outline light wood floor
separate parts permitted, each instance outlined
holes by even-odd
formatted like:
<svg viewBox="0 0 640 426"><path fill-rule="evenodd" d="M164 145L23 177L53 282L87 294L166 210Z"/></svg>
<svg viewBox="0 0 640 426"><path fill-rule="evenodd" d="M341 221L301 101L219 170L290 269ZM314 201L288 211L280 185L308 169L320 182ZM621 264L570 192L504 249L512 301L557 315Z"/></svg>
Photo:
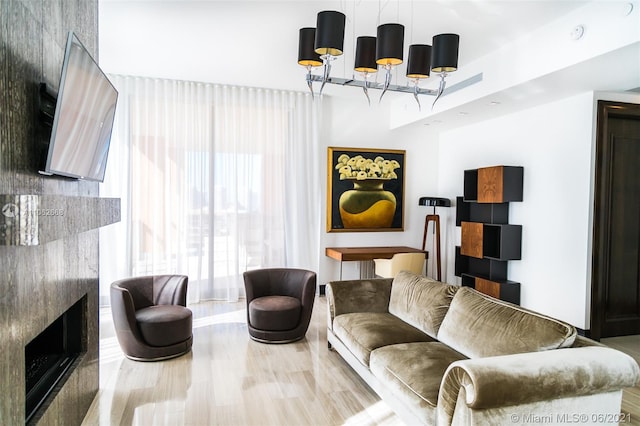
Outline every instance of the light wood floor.
<svg viewBox="0 0 640 426"><path fill-rule="evenodd" d="M82 425L340 425L401 425L400 420L386 404L379 399L336 353L327 349L326 324L326 298L318 297L315 303L311 325L304 340L290 344L268 345L251 341L247 333L245 303L207 302L189 306L194 311L194 341L191 353L172 360L152 363L133 362L124 357L115 338L109 309L101 310L100 389Z"/></svg>
<svg viewBox="0 0 640 426"><path fill-rule="evenodd" d="M141 425L145 426L182 425L402 425L401 421L385 403L381 401L335 352L327 350L326 327L326 299L320 296L316 301L311 326L304 340L287 345L265 345L250 340L247 333L244 301L236 303L208 302L189 306L194 312L194 343L191 353L169 361L152 363L135 362L124 358L114 335L110 311L106 309L101 310L100 373L100 389L82 425ZM632 414L632 424L640 425L640 387L625 391L622 409ZM640 335L622 338L607 339L606 343L630 354L640 361Z"/></svg>

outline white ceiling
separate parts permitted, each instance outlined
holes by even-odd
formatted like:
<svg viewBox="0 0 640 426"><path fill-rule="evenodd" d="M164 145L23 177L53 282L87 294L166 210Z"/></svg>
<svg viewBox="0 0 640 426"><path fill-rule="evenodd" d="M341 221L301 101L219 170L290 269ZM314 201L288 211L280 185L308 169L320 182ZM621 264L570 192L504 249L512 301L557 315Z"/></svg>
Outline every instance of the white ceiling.
<svg viewBox="0 0 640 426"><path fill-rule="evenodd" d="M433 35L444 32L458 33L461 37L459 67L487 54L586 3L582 1L407 0L309 1L249 1L245 0L223 1L189 1L145 0L137 1L99 0L99 62L105 71L113 73L305 91L304 70L297 63L298 30L302 27L315 25L316 13L323 10L340 10L348 16L345 34L345 54L334 63L332 76L351 77L355 39L358 35L374 35L378 23L399 22L405 25L405 45L430 42ZM362 97L358 91L341 91ZM395 73L402 76L405 70L401 68Z"/></svg>

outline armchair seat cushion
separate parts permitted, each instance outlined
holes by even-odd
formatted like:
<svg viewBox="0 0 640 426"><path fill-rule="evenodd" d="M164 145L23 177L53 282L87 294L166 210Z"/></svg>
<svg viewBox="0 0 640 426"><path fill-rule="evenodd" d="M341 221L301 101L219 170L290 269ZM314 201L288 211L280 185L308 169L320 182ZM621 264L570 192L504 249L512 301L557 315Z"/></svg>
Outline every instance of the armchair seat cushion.
<svg viewBox="0 0 640 426"><path fill-rule="evenodd" d="M298 325L302 310L302 306L299 299L289 296L274 295L270 296L265 296L254 299L248 304L250 325L261 330L274 331L281 331L293 329Z"/></svg>
<svg viewBox="0 0 640 426"><path fill-rule="evenodd" d="M156 305L141 309L135 312L135 316L139 330L145 342L152 346L162 347L171 345L188 340L192 335L192 313L188 308L178 305Z"/></svg>

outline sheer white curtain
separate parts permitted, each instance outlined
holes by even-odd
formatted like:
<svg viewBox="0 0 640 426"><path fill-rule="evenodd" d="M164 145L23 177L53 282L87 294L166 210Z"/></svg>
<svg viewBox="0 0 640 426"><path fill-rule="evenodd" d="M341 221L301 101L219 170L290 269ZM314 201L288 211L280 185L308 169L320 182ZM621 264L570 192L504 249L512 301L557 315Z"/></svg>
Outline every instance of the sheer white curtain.
<svg viewBox="0 0 640 426"><path fill-rule="evenodd" d="M101 231L100 250L101 304L108 304L108 286L114 280L124 277L151 274L179 273L190 276L189 301L193 302L205 299L237 300L243 293L242 272L253 268L290 266L317 270L319 259L319 242L321 201L319 192L320 160L316 109L310 96L304 93L123 76L110 76L119 92L118 108L105 181L101 186L101 196L121 197L122 221Z"/></svg>

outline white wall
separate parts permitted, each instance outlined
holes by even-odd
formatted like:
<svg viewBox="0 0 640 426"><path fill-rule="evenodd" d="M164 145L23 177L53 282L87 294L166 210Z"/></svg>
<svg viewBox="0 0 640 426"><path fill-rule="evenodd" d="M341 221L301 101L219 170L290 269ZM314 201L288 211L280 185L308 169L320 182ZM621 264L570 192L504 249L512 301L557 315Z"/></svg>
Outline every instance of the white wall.
<svg viewBox="0 0 640 426"><path fill-rule="evenodd" d="M321 120L322 137L321 142L324 157L319 160L325 165L327 161L327 146L358 148L400 149L406 150L405 165L406 177L405 181L404 232L326 232L326 196L327 184L326 167L321 168L322 193L325 201L323 205L319 282L322 284L339 278L339 263L324 256L324 248L334 246L370 246L405 245L420 248L422 243L424 220L428 208L417 205L420 196L437 196L437 180L438 144L437 134L427 131L424 126L409 126L396 130L389 130L389 119L388 102L379 105L375 91L370 108L363 94L362 100L351 100L338 97L323 98L323 116ZM343 279L354 279L359 277L359 262L345 262L343 266Z"/></svg>
<svg viewBox="0 0 640 426"><path fill-rule="evenodd" d="M510 203L510 223L523 225L522 260L509 262L509 279L521 282L521 305L567 321L580 328L586 328L586 310L590 271L589 243L590 239L592 126L593 94L589 92L520 112L449 131L441 135L439 163L439 188L442 193L461 195L464 170L495 165L524 166L524 185L523 202ZM458 238L446 240L448 269L447 282L454 282L453 269L455 244L459 244L459 228L453 232Z"/></svg>
<svg viewBox="0 0 640 426"><path fill-rule="evenodd" d="M586 92L577 95L462 127L437 132L430 126L413 125L389 131L387 108L347 100L338 98L324 99L323 135L321 139L324 146L407 149L406 165L405 232L346 233L321 233L321 253L319 279L322 284L339 276L338 263L324 256L324 248L330 246L405 245L417 247L421 245L425 214L432 210L417 205L418 197L427 195L447 197L453 200L462 193L464 170L493 165L524 166L524 201L510 204L510 223L523 225L522 260L509 262L509 279L521 283L521 305L566 321L582 329L590 329L591 253L596 114L597 100L607 100L640 103L640 93ZM460 244L460 228L455 226L455 207L437 209L442 219L443 281L456 284L461 280L454 275L455 246ZM345 263L343 274L345 279L358 278L358 262ZM322 193L326 195L326 174L321 177ZM433 260L432 243L429 239L427 246ZM322 214L323 228L326 221L325 203Z"/></svg>

